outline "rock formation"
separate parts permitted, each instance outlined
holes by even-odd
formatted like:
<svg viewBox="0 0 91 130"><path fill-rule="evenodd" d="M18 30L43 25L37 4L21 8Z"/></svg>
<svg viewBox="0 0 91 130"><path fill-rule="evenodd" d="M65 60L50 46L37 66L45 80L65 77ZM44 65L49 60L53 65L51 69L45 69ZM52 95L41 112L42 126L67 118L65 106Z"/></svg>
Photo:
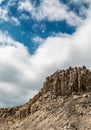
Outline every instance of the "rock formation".
<svg viewBox="0 0 91 130"><path fill-rule="evenodd" d="M65 70L61 70L56 72L52 75L51 76L46 78L46 80L44 84L43 91L46 91L43 93L47 93L45 92L49 91L53 94L57 96L59 95L63 96L61 95L69 95L73 93L71 92L76 92L78 93L84 91L89 90L91 89L90 84L91 86L91 72L88 70L87 70L85 66L81 67L76 68L78 67L73 68L69 67L69 69Z"/></svg>
<svg viewBox="0 0 91 130"><path fill-rule="evenodd" d="M43 88L41 88L37 95L34 96L34 98L29 100L29 102L23 105L17 107L9 108L4 108L0 109L0 130L90 130L91 128L91 71L89 70L84 66L82 67L77 67L73 68L69 67L69 69L65 70L56 71L55 73L50 76L46 78L46 80L43 85Z"/></svg>

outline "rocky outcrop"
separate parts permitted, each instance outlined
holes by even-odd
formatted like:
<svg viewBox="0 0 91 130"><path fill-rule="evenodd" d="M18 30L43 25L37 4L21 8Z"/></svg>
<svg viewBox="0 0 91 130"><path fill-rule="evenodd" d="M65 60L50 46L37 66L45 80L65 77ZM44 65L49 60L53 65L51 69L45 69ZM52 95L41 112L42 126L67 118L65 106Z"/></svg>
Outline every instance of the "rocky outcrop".
<svg viewBox="0 0 91 130"><path fill-rule="evenodd" d="M69 67L69 69L65 70L61 70L56 72L52 75L49 77L47 77L42 90L42 93L46 93L50 91L52 95L53 94L57 96L60 95L62 96L67 95L71 95L73 92L78 93L85 91L87 91L91 89L91 73L88 69L87 70L85 66L81 67L76 68L78 67L73 68Z"/></svg>
<svg viewBox="0 0 91 130"><path fill-rule="evenodd" d="M91 125L89 124L91 123L87 124L84 123L86 119L89 123L89 119L91 118L87 119L87 118L88 114L90 116L91 114L91 110L90 112L91 106L91 71L89 70L84 66L82 67L77 67L73 68L69 67L69 69L56 71L55 73L50 76L46 78L46 80L43 85L43 89L42 87L39 92L35 95L33 99L30 99L28 103L25 104L17 107L9 108L4 108L0 109L0 130L31 130L59 130L78 130L87 129L85 130L91 129ZM81 122L85 124L85 126L81 126Z"/></svg>

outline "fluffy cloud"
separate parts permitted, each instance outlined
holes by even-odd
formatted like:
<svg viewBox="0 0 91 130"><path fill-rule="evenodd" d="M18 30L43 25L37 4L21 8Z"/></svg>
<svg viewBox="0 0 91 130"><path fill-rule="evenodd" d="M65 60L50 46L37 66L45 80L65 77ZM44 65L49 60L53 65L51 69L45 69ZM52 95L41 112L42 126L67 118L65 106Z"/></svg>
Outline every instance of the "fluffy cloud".
<svg viewBox="0 0 91 130"><path fill-rule="evenodd" d="M7 17L8 13L8 10L4 8L1 8L0 6L0 20L8 21L8 15Z"/></svg>
<svg viewBox="0 0 91 130"><path fill-rule="evenodd" d="M72 6L75 5L75 8L78 10L79 14L78 12L79 16L84 17L86 17L88 12L89 7L91 7L91 1L89 0L81 0L83 1L79 0L69 0L68 4L70 5L71 3Z"/></svg>
<svg viewBox="0 0 91 130"><path fill-rule="evenodd" d="M21 43L17 42L10 37L8 33L6 33L0 32L0 92L1 98L3 101L2 105L10 105L10 106L14 104L14 105L20 102L21 102L21 98L23 102L28 98L24 95L26 95L32 90L33 93L37 92L36 91L34 87L35 81L37 82L35 71L32 70L34 70L33 65L31 61L31 56L28 52L27 48L22 45ZM33 94L31 93L30 95L32 96ZM7 103L5 102L7 99ZM2 94L3 92L3 96Z"/></svg>
<svg viewBox="0 0 91 130"><path fill-rule="evenodd" d="M31 12L33 7L32 6L32 5L29 0L25 0L26 1L21 2L23 1L20 1L19 4L18 10Z"/></svg>
<svg viewBox="0 0 91 130"><path fill-rule="evenodd" d="M50 0L52 1L46 0L42 0L39 6L36 7L35 5L30 2L30 0L23 1L19 0L21 1L13 0L15 1L9 0L7 4L8 5L6 5L2 7L0 7L0 20L6 21L12 23L16 25L20 25L19 19L20 17L20 20L23 19L29 18L29 16L25 16L24 11L26 11L30 13L33 19L35 19L39 21L45 20L54 21L60 21L65 20L70 25L76 26L82 23L82 18L78 16L77 15L77 14L72 11L70 11L68 6L65 4L64 4L58 0ZM10 12L10 8L16 6L16 11L20 11L16 13L18 14L19 12L19 18L14 17L16 16L13 16L9 15L13 13ZM87 12L86 8L84 8L84 5L81 9L80 13L83 14ZM72 2L76 3L75 0ZM81 3L80 0L79 0L79 4ZM88 0L87 4L90 1ZM71 1L68 3L72 3ZM17 8L17 4L18 2L18 6ZM69 16L68 14L69 11Z"/></svg>
<svg viewBox="0 0 91 130"><path fill-rule="evenodd" d="M36 18L37 20L41 20L46 19L50 21L60 21L65 20L71 25L79 25L81 21L81 17L80 19L76 14L71 11L70 12L68 6L65 5L59 2L61 1L57 0L50 0L52 1L47 0L43 0L39 7L34 9L32 12L32 16ZM69 16L68 14L69 11Z"/></svg>
<svg viewBox="0 0 91 130"><path fill-rule="evenodd" d="M40 43L38 48L34 54L32 55L28 52L28 48L23 45L24 44L14 40L8 33L9 32L1 32L0 30L0 106L11 106L21 104L25 102L31 97L38 91L38 89L42 87L42 84L46 76L47 76L54 72L58 69L64 69L69 67L70 66L80 66L85 65L89 68L91 69L90 57L91 53L91 40L90 36L91 32L91 17L90 13L91 9L89 9L87 14L87 19L83 21L81 25L77 28L76 32L71 35L59 33L54 36L48 37L47 39L43 39L37 36L33 38L34 42L39 43Z"/></svg>
<svg viewBox="0 0 91 130"><path fill-rule="evenodd" d="M50 37L46 39L44 39L42 43L37 50L34 55L29 55L28 50L23 44L16 41L10 37L8 33L4 33L0 32L0 95L1 105L4 106L11 106L17 104L23 103L24 102L34 95L41 86L46 76L49 75L58 69L61 69L66 68L70 66L78 66L85 65L89 68L91 69L91 65L90 61L91 49L90 51L91 45L91 41L90 37L91 31L91 24L90 26L91 21L91 17L89 16L87 20L84 21L84 24L79 27L75 33L71 35L63 34L56 35L55 37Z"/></svg>
<svg viewBox="0 0 91 130"><path fill-rule="evenodd" d="M35 36L32 40L33 40L34 44L43 44L44 40L40 37L39 36Z"/></svg>
<svg viewBox="0 0 91 130"><path fill-rule="evenodd" d="M63 4L58 0L50 0L52 1L46 0L42 0L40 5L37 7L36 8L33 4L32 6L31 2L28 0L27 1L19 2L18 10L23 11L27 11L33 16L31 17L39 21L43 20L47 20L46 19L50 21L59 21L66 20L68 24L72 25L76 25L75 26L80 24L82 21L83 20L74 13L75 12L70 11L69 10L68 6L67 6ZM69 11L69 15L68 14Z"/></svg>
<svg viewBox="0 0 91 130"><path fill-rule="evenodd" d="M12 12L10 12L10 7L14 5L16 1L17 0L14 0L12 3L12 0L9 0L7 4L8 5L1 6L0 9L0 22L7 22L11 23L15 25L20 25L20 23L18 19L19 18L17 18L13 16L8 15ZM2 0L1 2L0 0L0 4L4 1L5 0Z"/></svg>

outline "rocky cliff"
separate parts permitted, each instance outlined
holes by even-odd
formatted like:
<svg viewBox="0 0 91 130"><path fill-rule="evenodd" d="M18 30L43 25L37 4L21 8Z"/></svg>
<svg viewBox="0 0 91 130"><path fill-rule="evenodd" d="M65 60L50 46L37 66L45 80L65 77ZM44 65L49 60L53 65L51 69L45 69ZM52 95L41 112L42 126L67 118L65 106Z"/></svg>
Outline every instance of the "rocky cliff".
<svg viewBox="0 0 91 130"><path fill-rule="evenodd" d="M82 67L77 67L73 68L69 67L69 69L65 70L56 71L55 73L50 76L46 78L46 80L43 85L43 88L41 88L37 95L34 96L34 98L29 100L29 102L23 105L17 107L9 108L4 108L0 109L0 130L91 130L91 71L89 70L84 66Z"/></svg>

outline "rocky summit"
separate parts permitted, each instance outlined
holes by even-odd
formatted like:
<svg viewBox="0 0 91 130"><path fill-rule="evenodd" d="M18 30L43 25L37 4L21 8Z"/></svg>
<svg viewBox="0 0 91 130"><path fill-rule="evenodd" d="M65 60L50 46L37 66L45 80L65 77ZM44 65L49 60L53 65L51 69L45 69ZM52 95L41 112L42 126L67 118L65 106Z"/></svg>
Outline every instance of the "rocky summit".
<svg viewBox="0 0 91 130"><path fill-rule="evenodd" d="M28 100L30 101L25 104L17 107L8 108L4 108L0 109L0 130L91 130L91 71L89 70L84 66L82 67L74 67L76 68L69 67L69 69L57 71L53 74L51 76L47 77L45 82L44 82L43 86L38 93L38 94L33 97L35 98Z"/></svg>

